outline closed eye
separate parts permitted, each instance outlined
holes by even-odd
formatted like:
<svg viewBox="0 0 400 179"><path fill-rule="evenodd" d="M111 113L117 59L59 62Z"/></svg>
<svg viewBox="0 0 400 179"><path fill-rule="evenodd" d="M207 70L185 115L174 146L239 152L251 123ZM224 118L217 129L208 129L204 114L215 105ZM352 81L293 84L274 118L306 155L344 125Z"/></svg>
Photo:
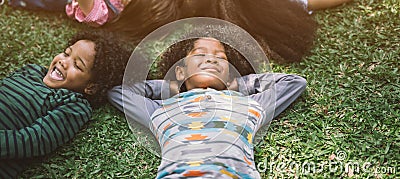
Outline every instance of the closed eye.
<svg viewBox="0 0 400 179"><path fill-rule="evenodd" d="M79 67L75 59L74 63L74 67L75 67L79 70L83 72L82 68Z"/></svg>
<svg viewBox="0 0 400 179"><path fill-rule="evenodd" d="M66 57L70 56L69 55L67 52L63 52L63 56Z"/></svg>
<svg viewBox="0 0 400 179"><path fill-rule="evenodd" d="M203 57L207 55L205 54L195 54L192 56L199 56Z"/></svg>

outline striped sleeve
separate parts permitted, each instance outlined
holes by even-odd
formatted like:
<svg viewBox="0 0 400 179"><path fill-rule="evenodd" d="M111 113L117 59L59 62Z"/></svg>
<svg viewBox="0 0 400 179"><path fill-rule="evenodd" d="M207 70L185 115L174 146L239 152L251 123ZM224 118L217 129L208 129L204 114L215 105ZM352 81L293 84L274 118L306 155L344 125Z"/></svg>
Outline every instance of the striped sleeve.
<svg viewBox="0 0 400 179"><path fill-rule="evenodd" d="M33 124L17 130L0 130L0 159L17 159L22 158L42 156L51 152L58 147L68 142L91 117L91 109L84 100L80 101L68 102L57 107L50 111L48 111L46 115L35 120Z"/></svg>

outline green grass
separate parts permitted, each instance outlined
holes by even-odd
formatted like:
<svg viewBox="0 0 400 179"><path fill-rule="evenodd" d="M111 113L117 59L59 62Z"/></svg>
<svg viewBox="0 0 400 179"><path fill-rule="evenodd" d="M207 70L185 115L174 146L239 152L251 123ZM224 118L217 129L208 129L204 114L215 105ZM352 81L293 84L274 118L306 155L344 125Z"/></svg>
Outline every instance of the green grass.
<svg viewBox="0 0 400 179"><path fill-rule="evenodd" d="M295 73L307 78L308 86L305 93L271 125L263 143L255 148L257 164L264 178L297 178L400 178L400 172L400 72L400 4L398 0L357 0L347 5L324 11L316 12L314 16L320 25L312 53L299 64L281 65L273 64L273 70L277 72ZM96 111L92 121L69 143L62 147L39 164L33 166L20 176L24 178L134 178L154 178L160 160L147 150L130 130L122 114L109 105ZM12 9L3 5L0 11L1 44L0 57L0 78L27 63L49 64L53 56L63 49L67 39L75 32L85 27L68 19L61 13L30 12ZM305 170L307 165L315 164L315 170ZM345 170L345 164L350 164L350 171ZM357 172L356 164L361 166Z"/></svg>

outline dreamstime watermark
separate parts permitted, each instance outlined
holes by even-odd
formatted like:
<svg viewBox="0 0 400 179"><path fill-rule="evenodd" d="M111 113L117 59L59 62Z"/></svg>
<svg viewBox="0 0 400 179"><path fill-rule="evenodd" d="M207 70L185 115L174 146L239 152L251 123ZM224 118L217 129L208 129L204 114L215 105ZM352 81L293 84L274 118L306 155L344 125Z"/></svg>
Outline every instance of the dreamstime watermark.
<svg viewBox="0 0 400 179"><path fill-rule="evenodd" d="M378 174L395 174L397 171L397 166L382 166L369 162L345 161L347 158L347 153L344 151L338 151L332 155L328 161L315 162L309 161L299 161L279 162L269 161L268 162L266 158L263 162L258 163L257 170L262 173L294 173L297 175L304 175L323 174L330 173L339 174L347 173L348 175L363 174L365 173L377 175Z"/></svg>

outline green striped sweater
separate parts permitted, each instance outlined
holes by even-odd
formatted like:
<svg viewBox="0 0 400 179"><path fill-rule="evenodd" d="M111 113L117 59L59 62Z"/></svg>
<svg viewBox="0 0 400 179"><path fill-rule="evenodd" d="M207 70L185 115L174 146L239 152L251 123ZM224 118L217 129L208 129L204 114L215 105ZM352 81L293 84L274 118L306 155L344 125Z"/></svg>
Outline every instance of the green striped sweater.
<svg viewBox="0 0 400 179"><path fill-rule="evenodd" d="M30 64L18 70L0 81L0 178L7 178L14 177L24 168L25 160L35 157L40 157L52 152L58 147L69 141L90 118L92 110L88 101L84 98L82 94L65 89L52 89L46 86L42 81L47 72L46 68L36 65Z"/></svg>

